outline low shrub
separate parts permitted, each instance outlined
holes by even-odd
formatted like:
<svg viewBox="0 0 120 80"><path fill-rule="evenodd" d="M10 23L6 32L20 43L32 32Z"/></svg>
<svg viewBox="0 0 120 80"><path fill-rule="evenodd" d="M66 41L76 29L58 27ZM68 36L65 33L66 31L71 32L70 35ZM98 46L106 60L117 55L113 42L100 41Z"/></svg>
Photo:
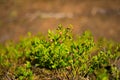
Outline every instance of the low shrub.
<svg viewBox="0 0 120 80"><path fill-rule="evenodd" d="M93 37L90 31L86 31L81 35L75 38L73 38L72 32L72 28L70 27L65 28L64 29L62 25L59 25L57 29L54 31L48 30L48 35L46 39L43 35L36 36L32 36L29 32L29 36L25 38L23 38L20 42L16 44L10 43L4 46L0 46L0 75L2 76L0 79L8 78L20 80L33 80L35 76L39 76L40 75L35 75L33 67L39 68L43 68L51 70L51 71L56 70L63 69L64 72L69 72L67 79L89 78L90 80L92 79L105 80L113 79L118 80L120 79L120 68L119 70L120 65L118 65L120 58L120 43L109 41L102 39L97 42L95 42ZM5 76L3 75L7 75L7 77Z"/></svg>

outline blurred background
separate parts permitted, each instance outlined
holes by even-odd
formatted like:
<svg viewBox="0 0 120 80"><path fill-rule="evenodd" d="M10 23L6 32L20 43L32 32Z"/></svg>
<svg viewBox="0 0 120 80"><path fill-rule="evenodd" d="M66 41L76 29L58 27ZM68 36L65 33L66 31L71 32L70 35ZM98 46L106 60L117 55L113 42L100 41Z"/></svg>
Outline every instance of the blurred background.
<svg viewBox="0 0 120 80"><path fill-rule="evenodd" d="M57 24L61 24L64 26L69 26L69 24L72 24L73 26L73 33L78 35L85 31L86 30L90 30L96 39L97 39L101 37L105 37L105 38L119 42L120 42L120 0L0 0L0 43L4 43L5 41L10 40L18 41L20 37L21 36L23 36L27 35L28 32L31 32L33 34L42 33L46 35L48 29L57 29L55 28L59 25Z"/></svg>

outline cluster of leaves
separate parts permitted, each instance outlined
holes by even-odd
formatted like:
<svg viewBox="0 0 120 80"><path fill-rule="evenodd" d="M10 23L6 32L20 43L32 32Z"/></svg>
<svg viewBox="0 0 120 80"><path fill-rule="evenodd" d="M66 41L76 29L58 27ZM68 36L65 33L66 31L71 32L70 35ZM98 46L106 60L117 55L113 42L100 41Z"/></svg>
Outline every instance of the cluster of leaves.
<svg viewBox="0 0 120 80"><path fill-rule="evenodd" d="M62 25L59 25L55 32L54 31L48 30L48 35L47 39L42 36L43 35L37 36L32 36L29 32L29 36L28 37L23 39L17 44L10 43L5 46L1 46L0 49L0 75L5 75L4 78L10 78L14 79L23 80L33 80L33 71L32 67L36 67L49 69L52 70L65 69L69 71L70 71L74 78L71 79L78 79L75 77L83 76L81 77L86 77L92 79L94 79L94 77L99 80L107 80L111 78L112 79L120 79L120 72L119 67L117 64L119 60L120 56L120 44L118 43L108 41L104 40L104 39L97 42L94 42L94 40L92 34L91 35L90 31L86 31L80 36L75 37L77 38L73 38L72 31L71 27L65 28L62 27ZM0 79L4 79L2 78L0 78Z"/></svg>
<svg viewBox="0 0 120 80"><path fill-rule="evenodd" d="M25 79L29 80L33 80L33 74L31 70L30 71L31 67L30 61L29 63L28 60L24 66L18 66L15 71L15 77L19 79L20 80L27 80Z"/></svg>

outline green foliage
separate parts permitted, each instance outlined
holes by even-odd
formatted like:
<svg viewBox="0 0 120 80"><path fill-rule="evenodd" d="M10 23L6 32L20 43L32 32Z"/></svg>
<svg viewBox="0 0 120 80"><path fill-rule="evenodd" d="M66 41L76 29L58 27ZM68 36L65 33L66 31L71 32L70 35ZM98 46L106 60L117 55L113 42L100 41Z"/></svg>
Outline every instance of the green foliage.
<svg viewBox="0 0 120 80"><path fill-rule="evenodd" d="M26 62L26 64L22 66L17 67L15 71L15 78L19 80L33 80L33 74L30 68L31 68L31 66L30 62Z"/></svg>
<svg viewBox="0 0 120 80"><path fill-rule="evenodd" d="M5 75L4 70L8 70L5 72L8 72L15 75L15 78L19 80L33 80L33 74L35 75L34 71L33 71L32 67L46 68L47 69L53 70L64 69L68 70L73 77L72 79L78 76L86 77L90 77L90 79L94 79L90 76L96 76L94 77L98 80L105 80L114 79L116 80L120 78L120 72L118 64L117 66L120 56L120 43L116 43L111 41L108 41L104 39L99 40L98 42L94 42L93 36L92 35L90 31L86 31L81 35L74 39L72 33L72 29L71 27L65 28L62 27L62 25L59 25L57 29L54 31L48 30L48 34L47 39L45 38L41 35L37 36L32 36L29 32L29 36L25 38L23 38L20 42L16 44L10 43L5 46L1 46L0 49L0 75Z"/></svg>

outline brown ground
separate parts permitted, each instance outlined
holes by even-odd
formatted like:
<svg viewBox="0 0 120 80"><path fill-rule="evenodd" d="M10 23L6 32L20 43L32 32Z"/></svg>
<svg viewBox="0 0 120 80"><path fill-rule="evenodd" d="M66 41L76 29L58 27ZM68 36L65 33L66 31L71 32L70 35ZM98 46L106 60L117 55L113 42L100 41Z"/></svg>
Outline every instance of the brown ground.
<svg viewBox="0 0 120 80"><path fill-rule="evenodd" d="M41 32L44 34L46 34L48 29L52 29L56 28L58 24L62 24L65 26L69 26L67 25L72 24L74 28L73 27L74 31L75 34L79 34L83 32L83 31L87 29L91 30L95 38L102 37L106 37L106 38L114 40L120 42L120 35L119 37L120 31L120 0L0 0L0 43L2 43L7 40L11 39L13 40L17 40L19 39L21 35L25 35L28 33L26 32L31 32L34 34ZM51 13L54 15L50 17L42 17L41 13L48 15ZM55 15L62 15L58 13L62 13L65 15L64 17L56 18Z"/></svg>

